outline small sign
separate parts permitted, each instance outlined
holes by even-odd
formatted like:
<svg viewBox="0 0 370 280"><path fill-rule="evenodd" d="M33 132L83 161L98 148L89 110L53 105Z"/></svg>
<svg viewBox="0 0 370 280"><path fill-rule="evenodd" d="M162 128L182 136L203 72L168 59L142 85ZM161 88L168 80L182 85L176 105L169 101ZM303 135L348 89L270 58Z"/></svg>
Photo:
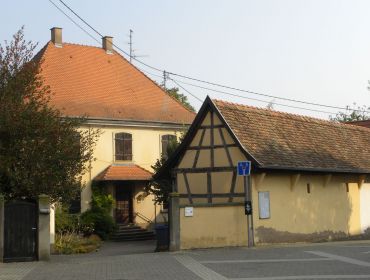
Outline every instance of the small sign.
<svg viewBox="0 0 370 280"><path fill-rule="evenodd" d="M193 207L185 207L185 217L193 217Z"/></svg>
<svg viewBox="0 0 370 280"><path fill-rule="evenodd" d="M248 176L250 175L251 167L251 162L249 161L239 161L237 167L237 171L239 176Z"/></svg>
<svg viewBox="0 0 370 280"><path fill-rule="evenodd" d="M252 215L252 202L250 201L245 201L245 215Z"/></svg>

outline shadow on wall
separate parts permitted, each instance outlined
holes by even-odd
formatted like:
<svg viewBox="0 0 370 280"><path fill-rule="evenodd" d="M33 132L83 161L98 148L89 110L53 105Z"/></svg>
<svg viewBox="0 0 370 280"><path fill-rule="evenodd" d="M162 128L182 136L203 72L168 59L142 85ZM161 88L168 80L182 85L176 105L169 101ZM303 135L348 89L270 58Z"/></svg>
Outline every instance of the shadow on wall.
<svg viewBox="0 0 370 280"><path fill-rule="evenodd" d="M347 175L334 175L325 185L325 174L302 174L296 186L291 190L291 178L289 173L276 173L267 175L263 183L270 192L271 219L263 220L256 218L255 225L256 242L261 243L317 242L322 241L344 239L351 235L360 234L359 194L357 184L359 176ZM265 164L274 160L271 156L279 154L284 155L278 160L283 162L285 159L287 165L295 166L302 165L314 168L327 168L334 163L339 167L343 166L347 169L358 169L349 162L344 162L336 158L331 154L321 152L320 157L326 160L318 166L317 157L312 155L317 151L305 150L303 145L301 150L294 155L289 146L282 146L277 143L272 142L263 145L265 149L259 153L268 155ZM296 158L288 160L287 155ZM299 157L300 162L293 162ZM346 183L357 183L347 185Z"/></svg>

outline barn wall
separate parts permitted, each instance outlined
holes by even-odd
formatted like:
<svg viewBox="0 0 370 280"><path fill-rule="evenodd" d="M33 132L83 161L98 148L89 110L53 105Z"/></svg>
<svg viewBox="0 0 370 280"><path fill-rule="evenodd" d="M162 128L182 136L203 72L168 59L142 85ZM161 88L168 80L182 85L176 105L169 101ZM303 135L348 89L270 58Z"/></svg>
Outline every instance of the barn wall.
<svg viewBox="0 0 370 280"><path fill-rule="evenodd" d="M180 249L202 248L213 247L236 246L245 246L248 244L247 227L246 217L244 214L243 206L225 206L221 207L194 207L193 217L185 217L184 208L180 209Z"/></svg>
<svg viewBox="0 0 370 280"><path fill-rule="evenodd" d="M297 184L291 190L291 177L286 175L273 175L267 174L261 185L257 187L255 182L253 185L253 199L255 234L255 242L260 243L285 242L308 241L315 241L358 234L361 232L360 221L359 196L359 189L357 183L348 183L348 193L347 188L344 178L333 176L330 182L325 186L325 177L317 175L305 175L301 176ZM270 195L270 218L266 219L260 219L259 212L258 192L265 192L266 190ZM310 193L307 192L307 184L310 184Z"/></svg>

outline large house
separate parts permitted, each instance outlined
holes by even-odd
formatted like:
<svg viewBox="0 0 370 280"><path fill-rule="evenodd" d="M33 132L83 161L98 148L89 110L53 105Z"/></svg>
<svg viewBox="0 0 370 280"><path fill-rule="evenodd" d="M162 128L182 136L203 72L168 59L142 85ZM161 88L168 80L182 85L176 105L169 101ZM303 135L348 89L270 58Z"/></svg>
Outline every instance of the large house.
<svg viewBox="0 0 370 280"><path fill-rule="evenodd" d="M170 246L172 250L207 247L234 246L244 246L256 243L264 243L330 240L360 234L370 227L370 202L361 199L363 193L369 193L370 157L370 132L368 128L338 123L211 99L207 97L190 128L181 145L169 159L157 175L157 177L173 175L173 189L170 206ZM251 161L251 174L249 178L238 175L236 165L242 161ZM245 198L244 184L250 181L249 198Z"/></svg>
<svg viewBox="0 0 370 280"><path fill-rule="evenodd" d="M105 188L113 195L116 203L112 214L118 223L135 223L145 227L154 221L162 209L160 205L154 206L153 197L145 195L143 191L144 186L151 177L151 167L165 150L168 142L191 123L195 114L187 109L118 53L113 48L112 37L103 37L102 42L102 47L97 47L66 43L62 39L62 28L53 27L51 31L51 40L43 47L38 55L42 61L41 66L42 70L41 74L52 91L51 105L61 110L64 115L70 117L86 116L87 121L80 129L100 129L101 135L97 143L94 155L96 159L92 164L91 169L83 178L86 185L81 194L81 211L88 209L91 199L91 185L95 182Z"/></svg>

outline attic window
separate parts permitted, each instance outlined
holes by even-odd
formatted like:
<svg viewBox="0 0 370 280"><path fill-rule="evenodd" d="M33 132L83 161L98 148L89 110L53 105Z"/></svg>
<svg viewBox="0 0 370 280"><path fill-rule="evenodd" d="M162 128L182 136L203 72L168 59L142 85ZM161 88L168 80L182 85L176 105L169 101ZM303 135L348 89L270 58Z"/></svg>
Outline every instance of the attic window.
<svg viewBox="0 0 370 280"><path fill-rule="evenodd" d="M132 135L128 133L119 133L115 134L115 159L116 161L121 160L132 160Z"/></svg>

